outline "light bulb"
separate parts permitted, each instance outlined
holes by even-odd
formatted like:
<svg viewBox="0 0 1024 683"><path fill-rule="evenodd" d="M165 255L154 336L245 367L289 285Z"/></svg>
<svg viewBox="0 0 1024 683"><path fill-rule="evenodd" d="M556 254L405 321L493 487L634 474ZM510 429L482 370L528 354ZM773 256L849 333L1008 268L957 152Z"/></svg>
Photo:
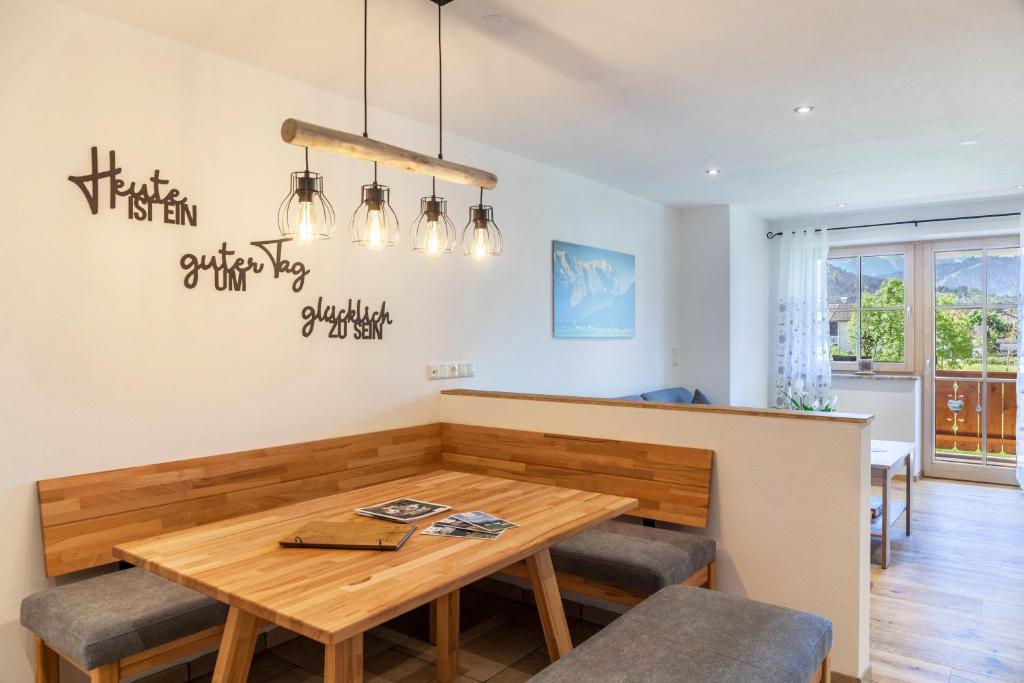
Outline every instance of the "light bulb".
<svg viewBox="0 0 1024 683"><path fill-rule="evenodd" d="M312 201L300 201L298 205L297 222L297 243L306 245L313 242L318 231L318 223L316 211Z"/></svg>
<svg viewBox="0 0 1024 683"><path fill-rule="evenodd" d="M372 249L382 248L383 244L385 219L382 209L369 209L367 216L367 246Z"/></svg>
<svg viewBox="0 0 1024 683"><path fill-rule="evenodd" d="M441 228L438 220L428 220L426 230L426 253L431 256L438 255L442 252L442 247Z"/></svg>
<svg viewBox="0 0 1024 683"><path fill-rule="evenodd" d="M488 233L485 228L475 228L471 245L471 257L478 260L483 260L489 258L489 246Z"/></svg>

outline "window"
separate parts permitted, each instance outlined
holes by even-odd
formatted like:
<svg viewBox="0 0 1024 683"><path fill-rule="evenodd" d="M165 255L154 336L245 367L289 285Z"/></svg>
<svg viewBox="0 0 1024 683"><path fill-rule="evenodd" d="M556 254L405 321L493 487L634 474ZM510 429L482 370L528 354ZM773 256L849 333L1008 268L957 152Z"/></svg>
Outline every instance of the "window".
<svg viewBox="0 0 1024 683"><path fill-rule="evenodd" d="M827 265L831 357L834 369L856 369L857 360L872 357L878 370L910 371L911 328L909 324L911 296L908 251L900 246L878 246L869 250L841 249L831 250Z"/></svg>

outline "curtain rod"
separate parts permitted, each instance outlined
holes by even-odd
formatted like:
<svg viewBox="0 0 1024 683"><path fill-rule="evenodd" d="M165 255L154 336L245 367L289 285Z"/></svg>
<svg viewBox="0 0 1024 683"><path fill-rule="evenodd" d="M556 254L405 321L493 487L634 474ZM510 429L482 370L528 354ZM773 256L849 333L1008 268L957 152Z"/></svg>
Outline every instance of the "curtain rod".
<svg viewBox="0 0 1024 683"><path fill-rule="evenodd" d="M899 225L912 225L916 227L921 224L930 223L954 221L1021 216L1021 212L1004 213L952 217L944 218L922 219L881 223L857 225L833 227L826 228L827 231L831 231L866 228L896 226ZM766 233L767 239L784 236L784 232L770 232ZM817 228L814 232L820 232L822 228Z"/></svg>

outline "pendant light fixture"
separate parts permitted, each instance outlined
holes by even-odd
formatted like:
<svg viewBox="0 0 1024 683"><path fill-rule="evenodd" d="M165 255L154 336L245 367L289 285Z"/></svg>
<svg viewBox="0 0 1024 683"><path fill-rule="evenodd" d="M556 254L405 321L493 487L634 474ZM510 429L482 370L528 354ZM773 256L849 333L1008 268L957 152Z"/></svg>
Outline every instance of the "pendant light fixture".
<svg viewBox="0 0 1024 683"><path fill-rule="evenodd" d="M373 162L374 173L373 182L361 187L361 203L354 213L350 222L350 235L354 244L372 249L394 246L398 244L400 236L400 229L397 217L389 202L389 187L377 183L377 161ZM363 137L368 138L367 72L368 50L368 0L364 0L364 44L363 67L364 122Z"/></svg>
<svg viewBox="0 0 1024 683"><path fill-rule="evenodd" d="M447 214L447 203L445 199L436 195L436 176L432 176L432 192L430 196L421 198L420 213L412 227L410 236L413 251L433 256L452 252L457 241L457 233L454 225ZM437 34L438 38L438 129L439 141L437 158L443 161L443 84L441 22L441 12L444 2L437 2L438 14Z"/></svg>
<svg viewBox="0 0 1024 683"><path fill-rule="evenodd" d="M503 239L501 231L493 220L493 206L483 205L483 198L484 188L480 187L480 203L469 208L469 221L463 231L461 240L464 254L476 260L485 260L491 257L500 255L502 251Z"/></svg>
<svg viewBox="0 0 1024 683"><path fill-rule="evenodd" d="M309 150L305 147L305 170L293 172L291 176L290 191L279 207L278 218L278 227L282 236L293 240L299 245L307 245L321 239L329 239L333 237L335 229L335 215L332 205L323 193L323 175L309 171Z"/></svg>

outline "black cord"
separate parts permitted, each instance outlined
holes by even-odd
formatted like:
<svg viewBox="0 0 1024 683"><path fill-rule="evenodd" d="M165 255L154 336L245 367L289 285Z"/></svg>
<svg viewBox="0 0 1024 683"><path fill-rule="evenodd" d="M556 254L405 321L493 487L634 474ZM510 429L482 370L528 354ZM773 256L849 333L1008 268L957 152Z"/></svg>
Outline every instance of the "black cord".
<svg viewBox="0 0 1024 683"><path fill-rule="evenodd" d="M480 200L479 204L480 208L483 208L483 199L484 189L481 185L480 192Z"/></svg>
<svg viewBox="0 0 1024 683"><path fill-rule="evenodd" d="M441 17L442 5L438 2L438 69L439 73L438 88L439 96L438 100L439 120L439 147L438 158L443 160L443 83L442 54Z"/></svg>
<svg viewBox="0 0 1024 683"><path fill-rule="evenodd" d="M305 174L307 178L309 175L309 164L308 160L309 156L308 151L308 147L305 147Z"/></svg>
<svg viewBox="0 0 1024 683"><path fill-rule="evenodd" d="M368 138L368 112L367 103L368 99L367 88L367 74L368 52L367 46L368 40L368 0L364 0L364 43L363 66L363 85L364 107L364 125L363 136Z"/></svg>

